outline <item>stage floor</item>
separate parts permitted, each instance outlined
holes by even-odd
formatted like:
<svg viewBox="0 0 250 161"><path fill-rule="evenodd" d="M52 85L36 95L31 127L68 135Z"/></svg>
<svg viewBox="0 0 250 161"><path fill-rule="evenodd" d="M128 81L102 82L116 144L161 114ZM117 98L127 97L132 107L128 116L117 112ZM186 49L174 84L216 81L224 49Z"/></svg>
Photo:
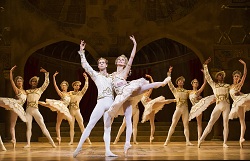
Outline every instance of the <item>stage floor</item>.
<svg viewBox="0 0 250 161"><path fill-rule="evenodd" d="M197 141L193 141L194 146L186 146L184 142L172 142L167 146L163 146L163 142L154 142L151 144L147 142L141 142L137 145L132 144L132 148L128 152L127 158L123 153L123 148L124 142L120 142L116 145L111 144L111 148L112 152L118 155L118 157L104 157L104 143L100 142L94 142L90 145L85 144L82 149L82 152L74 159L72 155L77 145L76 141L73 145L69 145L64 142L59 146L55 148L51 148L49 143L31 142L31 148L22 148L26 143L22 142L18 142L14 150L11 143L3 143L8 151L0 151L0 161L19 161L23 160L32 161L69 161L92 160L250 160L250 141L245 141L243 149L240 149L238 141L229 141L228 144L229 148L222 148L222 141L209 141L203 142L200 148L197 147Z"/></svg>

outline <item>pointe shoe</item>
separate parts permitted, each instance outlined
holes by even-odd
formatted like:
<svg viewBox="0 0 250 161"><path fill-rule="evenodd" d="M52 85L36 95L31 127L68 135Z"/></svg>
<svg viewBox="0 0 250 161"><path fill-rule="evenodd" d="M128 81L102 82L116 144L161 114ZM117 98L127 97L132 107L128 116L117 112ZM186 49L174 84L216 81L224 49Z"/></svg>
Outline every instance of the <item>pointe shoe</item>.
<svg viewBox="0 0 250 161"><path fill-rule="evenodd" d="M140 144L136 141L135 141L132 143L137 145Z"/></svg>
<svg viewBox="0 0 250 161"><path fill-rule="evenodd" d="M162 87L164 87L171 79L171 77L168 77L164 79Z"/></svg>
<svg viewBox="0 0 250 161"><path fill-rule="evenodd" d="M54 142L49 142L53 148L56 148L56 146Z"/></svg>
<svg viewBox="0 0 250 161"><path fill-rule="evenodd" d="M150 143L152 143L154 139L154 137L152 135L150 138Z"/></svg>
<svg viewBox="0 0 250 161"><path fill-rule="evenodd" d="M223 148L228 148L229 146L225 143L223 143Z"/></svg>
<svg viewBox="0 0 250 161"><path fill-rule="evenodd" d="M170 141L168 140L166 140L164 144L164 146L167 146L168 145Z"/></svg>
<svg viewBox="0 0 250 161"><path fill-rule="evenodd" d="M113 144L117 144L119 140L119 139L116 138L114 142L113 143Z"/></svg>
<svg viewBox="0 0 250 161"><path fill-rule="evenodd" d="M193 146L195 145L190 142L186 142L186 146Z"/></svg>
<svg viewBox="0 0 250 161"><path fill-rule="evenodd" d="M125 144L124 147L124 155L127 156L128 151L131 147L131 146L130 142L129 144Z"/></svg>
<svg viewBox="0 0 250 161"><path fill-rule="evenodd" d="M28 144L23 147L24 148L30 148L31 146L32 145Z"/></svg>
<svg viewBox="0 0 250 161"><path fill-rule="evenodd" d="M87 138L87 141L89 145L93 145L92 144L89 138Z"/></svg>
<svg viewBox="0 0 250 161"><path fill-rule="evenodd" d="M243 147L243 142L245 142L245 141L244 137L243 139L240 139L239 143L240 145L241 150Z"/></svg>
<svg viewBox="0 0 250 161"><path fill-rule="evenodd" d="M71 141L67 144L69 145L73 145L73 141Z"/></svg>
<svg viewBox="0 0 250 161"><path fill-rule="evenodd" d="M105 152L105 156L108 157L115 157L119 156L115 154L110 151L109 152Z"/></svg>
<svg viewBox="0 0 250 161"><path fill-rule="evenodd" d="M56 139L57 139L58 143L59 147L61 143L61 138L57 137Z"/></svg>
<svg viewBox="0 0 250 161"><path fill-rule="evenodd" d="M3 144L1 146L2 151L6 151L7 150Z"/></svg>
<svg viewBox="0 0 250 161"><path fill-rule="evenodd" d="M14 149L16 146L16 141L15 140L11 140L11 142L13 146Z"/></svg>
<svg viewBox="0 0 250 161"><path fill-rule="evenodd" d="M79 153L80 153L82 149L79 149L77 147L73 153L73 157L76 158Z"/></svg>
<svg viewBox="0 0 250 161"><path fill-rule="evenodd" d="M198 140L198 148L200 148L201 144L202 141Z"/></svg>

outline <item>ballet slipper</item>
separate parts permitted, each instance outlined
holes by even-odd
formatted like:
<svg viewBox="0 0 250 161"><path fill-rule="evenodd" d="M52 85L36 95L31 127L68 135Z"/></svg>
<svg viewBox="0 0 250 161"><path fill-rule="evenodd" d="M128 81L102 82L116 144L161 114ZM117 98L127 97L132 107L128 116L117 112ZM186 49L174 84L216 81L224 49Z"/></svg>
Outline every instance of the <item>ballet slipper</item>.
<svg viewBox="0 0 250 161"><path fill-rule="evenodd" d="M194 144L193 144L189 141L190 142L186 142L186 146L194 146Z"/></svg>
<svg viewBox="0 0 250 161"><path fill-rule="evenodd" d="M73 141L71 141L67 144L69 145L73 145Z"/></svg>
<svg viewBox="0 0 250 161"><path fill-rule="evenodd" d="M23 147L24 148L30 148L31 146L32 145L28 144Z"/></svg>
<svg viewBox="0 0 250 161"><path fill-rule="evenodd" d="M87 138L87 141L89 145L93 145L92 144L89 138Z"/></svg>
<svg viewBox="0 0 250 161"><path fill-rule="evenodd" d="M152 143L154 139L154 137L152 136L150 136L150 143Z"/></svg>
<svg viewBox="0 0 250 161"><path fill-rule="evenodd" d="M56 146L54 142L49 142L53 148L56 148Z"/></svg>
<svg viewBox="0 0 250 161"><path fill-rule="evenodd" d="M116 138L114 142L113 143L113 144L117 144L119 140L119 138Z"/></svg>
<svg viewBox="0 0 250 161"><path fill-rule="evenodd" d="M164 79L162 87L164 87L171 79L171 77L168 77Z"/></svg>
<svg viewBox="0 0 250 161"><path fill-rule="evenodd" d="M56 138L58 142L59 147L61 143L61 138L59 137Z"/></svg>
<svg viewBox="0 0 250 161"><path fill-rule="evenodd" d="M132 143L137 145L140 144L136 141L135 141Z"/></svg>
<svg viewBox="0 0 250 161"><path fill-rule="evenodd" d="M225 143L223 143L223 148L228 148L229 146Z"/></svg>
<svg viewBox="0 0 250 161"><path fill-rule="evenodd" d="M164 146L167 146L168 145L170 141L168 140L166 140L164 144Z"/></svg>
<svg viewBox="0 0 250 161"><path fill-rule="evenodd" d="M108 157L115 157L119 156L115 154L110 151L106 152L105 151L105 156Z"/></svg>
<svg viewBox="0 0 250 161"><path fill-rule="evenodd" d="M127 156L128 151L131 147L131 144L129 143L125 143L124 148L124 155Z"/></svg>
<svg viewBox="0 0 250 161"><path fill-rule="evenodd" d="M198 140L198 148L200 148L202 141L200 140Z"/></svg>
<svg viewBox="0 0 250 161"><path fill-rule="evenodd" d="M240 146L241 150L243 148L243 144L245 141L245 139L243 138L242 139L241 138L239 142Z"/></svg>
<svg viewBox="0 0 250 161"><path fill-rule="evenodd" d="M77 147L73 153L73 157L76 158L79 153L80 153L82 149L79 149Z"/></svg>
<svg viewBox="0 0 250 161"><path fill-rule="evenodd" d="M11 142L13 146L14 149L16 146L16 140L11 140Z"/></svg>

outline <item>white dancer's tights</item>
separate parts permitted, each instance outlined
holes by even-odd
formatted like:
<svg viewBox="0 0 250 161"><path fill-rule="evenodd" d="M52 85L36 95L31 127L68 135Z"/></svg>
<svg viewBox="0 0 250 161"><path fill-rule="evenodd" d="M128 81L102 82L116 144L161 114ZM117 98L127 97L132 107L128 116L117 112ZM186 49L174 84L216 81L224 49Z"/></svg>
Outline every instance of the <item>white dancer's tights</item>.
<svg viewBox="0 0 250 161"><path fill-rule="evenodd" d="M81 136L80 140L77 146L77 149L81 149L85 141L89 136L92 130L96 124L100 119L103 115L103 123L104 121L104 124L108 117L109 116L107 112L104 112L108 110L111 105L113 101L113 99L111 98L105 98L97 100L97 103L90 117L88 124L85 129ZM104 125L104 134L103 139L105 143L105 148L107 153L110 152L110 138L111 126L108 127Z"/></svg>
<svg viewBox="0 0 250 161"><path fill-rule="evenodd" d="M125 119L126 123L126 138L125 145L130 145L131 136L132 134L132 119L131 121L132 117L132 104L131 106L130 101L126 101L123 105L125 109L124 110Z"/></svg>
<svg viewBox="0 0 250 161"><path fill-rule="evenodd" d="M10 130L11 138L13 139L10 139L14 142L16 142L15 131L16 122L18 117L18 116L15 112L11 111L10 114Z"/></svg>
<svg viewBox="0 0 250 161"><path fill-rule="evenodd" d="M196 117L197 123L197 127L198 137L198 141L201 137L202 133L202 114L200 114L200 115Z"/></svg>
<svg viewBox="0 0 250 161"><path fill-rule="evenodd" d="M245 112L244 107L239 107L238 112L239 119L241 127L240 141L241 140L245 139L244 138L245 133L246 129L245 116Z"/></svg>
<svg viewBox="0 0 250 161"><path fill-rule="evenodd" d="M153 136L154 138L155 127L154 118L155 120L155 115L154 111L150 113L149 116L150 123L151 129L150 140Z"/></svg>
<svg viewBox="0 0 250 161"><path fill-rule="evenodd" d="M1 136L0 137L0 145L2 150L6 150L6 149L2 141Z"/></svg>
<svg viewBox="0 0 250 161"><path fill-rule="evenodd" d="M133 95L131 96L138 95L139 95L150 89L154 88L158 88L165 84L164 82L154 82L152 83L146 84L142 86L141 87L137 92L133 93Z"/></svg>
<svg viewBox="0 0 250 161"><path fill-rule="evenodd" d="M72 117L72 121L70 123L70 141L71 145L73 142L75 131L74 133L75 120L76 120L79 126L82 133L83 133L84 129L83 119L81 113L80 114L80 109L74 110L76 109L70 109L70 113ZM87 138L88 140L88 142L90 142L89 138Z"/></svg>
<svg viewBox="0 0 250 161"><path fill-rule="evenodd" d="M26 122L27 128L27 133L26 131L27 141L27 145L30 145L30 141L32 133L32 124L33 116L35 120L41 129L43 133L47 138L51 144L54 144L54 142L49 133L49 132L46 127L42 116L38 109L39 108L36 108L28 107L26 110L27 124Z"/></svg>
<svg viewBox="0 0 250 161"><path fill-rule="evenodd" d="M189 118L188 108L187 106L183 106L181 107L176 107L176 109L173 115L172 119L172 123L170 127L166 141L167 142L169 142L171 137L174 132L176 126L181 116L182 116L182 120L184 128L184 134L186 139L186 143L190 142L189 137L189 125L188 116Z"/></svg>
<svg viewBox="0 0 250 161"><path fill-rule="evenodd" d="M229 119L228 120L230 109L230 105L228 103L220 102L220 104L217 104L211 114L211 116L207 126L206 127L200 139L200 141L204 141L207 135L211 132L212 128L215 123L219 118L221 113L222 113L223 119L223 124L224 128L223 130L224 144L226 144L228 136L229 131L228 127L228 123ZM221 107L225 106L225 110L223 111L222 112Z"/></svg>

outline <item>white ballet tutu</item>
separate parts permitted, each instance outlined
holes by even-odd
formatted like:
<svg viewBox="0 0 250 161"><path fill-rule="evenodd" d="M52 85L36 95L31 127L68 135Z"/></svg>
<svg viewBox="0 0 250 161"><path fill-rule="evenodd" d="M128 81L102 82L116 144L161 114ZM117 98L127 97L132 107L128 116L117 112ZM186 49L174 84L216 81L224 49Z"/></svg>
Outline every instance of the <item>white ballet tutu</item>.
<svg viewBox="0 0 250 161"><path fill-rule="evenodd" d="M229 114L229 119L233 119L238 118L238 109L240 108L244 108L244 112L249 111L250 109L250 94L242 94L244 95L237 96L236 100L233 102L232 107Z"/></svg>
<svg viewBox="0 0 250 161"><path fill-rule="evenodd" d="M117 117L119 115L124 115L123 104L123 103L129 99L130 100L132 105L136 105L141 99L143 95L144 94L142 94L132 97L130 96L134 93L132 92L139 90L142 85L149 84L149 83L150 82L143 78L139 78L141 79L133 80L129 82L125 85L122 87L122 91L121 94L118 95L117 94L113 103L109 109L108 112L111 118Z"/></svg>
<svg viewBox="0 0 250 161"><path fill-rule="evenodd" d="M190 121L194 118L200 115L201 113L202 115L202 112L206 110L208 106L216 102L216 99L214 95L210 95L210 96L205 97L200 100L194 105L192 107L189 114L189 121Z"/></svg>
<svg viewBox="0 0 250 161"><path fill-rule="evenodd" d="M72 117L70 113L68 108L67 107L69 106L62 101L60 100L49 99L44 100L47 102L39 101L38 103L43 106L50 108L51 111L56 111L61 113L64 114L67 120L70 121L72 120Z"/></svg>
<svg viewBox="0 0 250 161"><path fill-rule="evenodd" d="M0 106L5 108L6 110L10 110L16 113L20 118L23 122L27 122L26 115L26 113L23 108L21 101L13 98L0 98Z"/></svg>

